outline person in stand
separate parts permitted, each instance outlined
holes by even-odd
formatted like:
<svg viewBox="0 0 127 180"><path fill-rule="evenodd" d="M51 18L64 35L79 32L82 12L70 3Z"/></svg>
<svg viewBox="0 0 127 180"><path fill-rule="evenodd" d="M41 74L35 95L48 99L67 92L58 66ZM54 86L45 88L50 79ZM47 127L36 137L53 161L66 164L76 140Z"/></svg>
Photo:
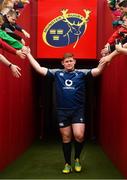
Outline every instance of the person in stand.
<svg viewBox="0 0 127 180"><path fill-rule="evenodd" d="M9 35L15 39L19 41L24 45L25 45L25 42L23 38L14 31L18 31L24 34L26 36L24 37L30 38L30 34L25 31L27 30L25 30L20 26L16 23L17 18L17 14L15 10L13 9L11 10L10 10L4 18L4 23L2 25L1 29L3 30Z"/></svg>

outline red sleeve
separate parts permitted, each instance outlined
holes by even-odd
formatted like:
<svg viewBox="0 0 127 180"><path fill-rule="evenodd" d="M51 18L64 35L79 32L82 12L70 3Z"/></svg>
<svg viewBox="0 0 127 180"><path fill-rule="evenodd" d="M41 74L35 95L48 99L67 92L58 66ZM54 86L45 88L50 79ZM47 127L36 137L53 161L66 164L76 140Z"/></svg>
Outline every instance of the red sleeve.
<svg viewBox="0 0 127 180"><path fill-rule="evenodd" d="M115 41L115 39L119 38L119 28L118 30L114 32L110 38L109 38L107 42L110 44L114 43Z"/></svg>
<svg viewBox="0 0 127 180"><path fill-rule="evenodd" d="M13 54L16 54L16 49L15 49L9 45L4 41L1 39L0 40L0 48L1 48Z"/></svg>
<svg viewBox="0 0 127 180"><path fill-rule="evenodd" d="M115 42L115 40L119 38L120 39L121 38L120 33L127 33L127 29L123 27L121 27L117 30L116 30L108 40L108 43L111 44Z"/></svg>

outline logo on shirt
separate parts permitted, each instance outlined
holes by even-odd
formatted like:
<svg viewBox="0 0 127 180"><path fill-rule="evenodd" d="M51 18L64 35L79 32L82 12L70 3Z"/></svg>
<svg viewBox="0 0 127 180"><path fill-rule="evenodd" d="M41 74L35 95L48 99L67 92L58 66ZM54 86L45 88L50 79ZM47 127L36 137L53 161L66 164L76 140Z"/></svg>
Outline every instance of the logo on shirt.
<svg viewBox="0 0 127 180"><path fill-rule="evenodd" d="M90 13L90 11L86 9L83 9L84 15L79 14L75 13L68 13L68 9L63 9L62 11L61 9L61 14L62 15L58 16L49 22L44 29L42 35L43 41L49 46L58 48L67 46L68 45L73 44L73 48L75 48L78 42L83 35L84 35L87 28L87 24L89 19Z"/></svg>
<svg viewBox="0 0 127 180"><path fill-rule="evenodd" d="M64 76L64 72L63 74L62 72L58 75L63 76Z"/></svg>
<svg viewBox="0 0 127 180"><path fill-rule="evenodd" d="M76 88L71 85L73 85L73 81L69 79L68 78L65 82L65 87L62 88L65 89L72 89L70 90L74 89L73 90Z"/></svg>
<svg viewBox="0 0 127 180"><path fill-rule="evenodd" d="M73 82L74 81L68 79L65 81L65 85L69 87L72 86Z"/></svg>

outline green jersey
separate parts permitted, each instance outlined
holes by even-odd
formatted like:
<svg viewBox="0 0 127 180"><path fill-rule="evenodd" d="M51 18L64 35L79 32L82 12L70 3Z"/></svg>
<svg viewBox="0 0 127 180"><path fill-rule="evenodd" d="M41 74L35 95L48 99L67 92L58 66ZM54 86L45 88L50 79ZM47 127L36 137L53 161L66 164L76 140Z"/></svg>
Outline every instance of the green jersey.
<svg viewBox="0 0 127 180"><path fill-rule="evenodd" d="M4 31L0 29L0 38L2 39L14 48L17 49L21 49L23 46L20 42L10 36Z"/></svg>

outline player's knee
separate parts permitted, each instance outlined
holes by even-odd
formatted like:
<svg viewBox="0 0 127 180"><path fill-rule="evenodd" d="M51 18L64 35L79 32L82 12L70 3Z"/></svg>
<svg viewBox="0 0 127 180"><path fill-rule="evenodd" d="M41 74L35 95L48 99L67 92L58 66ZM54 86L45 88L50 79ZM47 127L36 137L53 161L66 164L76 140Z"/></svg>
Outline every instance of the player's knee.
<svg viewBox="0 0 127 180"><path fill-rule="evenodd" d="M75 136L75 140L79 142L83 142L84 140L84 134L78 134L76 135Z"/></svg>
<svg viewBox="0 0 127 180"><path fill-rule="evenodd" d="M64 143L67 143L71 141L71 136L69 135L62 135L62 139Z"/></svg>

